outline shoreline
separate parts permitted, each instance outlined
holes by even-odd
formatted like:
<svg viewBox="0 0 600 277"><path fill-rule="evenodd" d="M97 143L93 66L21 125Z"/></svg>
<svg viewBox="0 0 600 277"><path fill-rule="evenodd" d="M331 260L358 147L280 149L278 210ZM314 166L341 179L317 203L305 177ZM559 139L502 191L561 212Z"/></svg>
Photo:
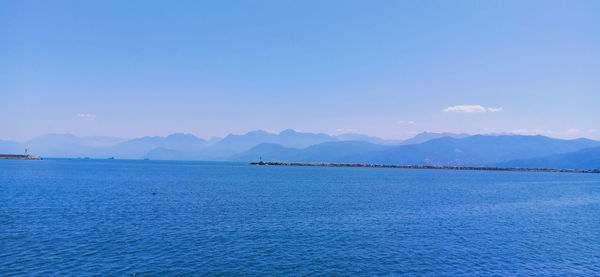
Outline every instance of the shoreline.
<svg viewBox="0 0 600 277"><path fill-rule="evenodd" d="M580 173L600 173L600 169L564 169L542 168L516 168L494 167L483 167L461 166L436 166L414 165L397 165L375 164L359 164L325 163L297 163L275 162L251 162L250 165L265 165L288 166L311 166L334 167L363 167L386 168L424 169L458 170L476 170L499 171L515 171L538 172L557 172Z"/></svg>
<svg viewBox="0 0 600 277"><path fill-rule="evenodd" d="M42 157L38 156L30 155L23 155L5 154L0 154L0 159L10 159L29 160L42 160Z"/></svg>

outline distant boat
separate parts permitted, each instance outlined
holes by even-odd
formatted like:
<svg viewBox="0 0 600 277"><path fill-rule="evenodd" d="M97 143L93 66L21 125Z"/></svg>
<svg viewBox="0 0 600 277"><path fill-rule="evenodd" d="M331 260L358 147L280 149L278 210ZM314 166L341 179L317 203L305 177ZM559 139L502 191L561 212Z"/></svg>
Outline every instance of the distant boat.
<svg viewBox="0 0 600 277"><path fill-rule="evenodd" d="M145 158L142 160L149 160L149 158Z"/></svg>
<svg viewBox="0 0 600 277"><path fill-rule="evenodd" d="M114 160L116 158L112 157L107 158L110 160Z"/></svg>

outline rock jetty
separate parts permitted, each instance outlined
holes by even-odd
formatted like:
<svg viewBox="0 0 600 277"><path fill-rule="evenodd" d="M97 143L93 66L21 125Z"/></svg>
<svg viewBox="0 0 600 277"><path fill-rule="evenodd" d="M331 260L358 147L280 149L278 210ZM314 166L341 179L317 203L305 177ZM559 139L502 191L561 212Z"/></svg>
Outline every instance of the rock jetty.
<svg viewBox="0 0 600 277"><path fill-rule="evenodd" d="M38 156L28 155L22 155L4 154L0 154L0 159L14 159L33 160L42 160L42 157Z"/></svg>
<svg viewBox="0 0 600 277"><path fill-rule="evenodd" d="M600 169L563 169L541 168L516 168L494 167L481 167L459 166L437 166L415 165L398 165L376 164L351 164L329 163L296 163L274 162L264 162L252 162L251 165L267 165L290 166L314 166L337 167L363 167L386 168L398 168L421 169L434 169L457 170L480 170L503 171L519 171L542 172L560 172L583 173L600 173Z"/></svg>

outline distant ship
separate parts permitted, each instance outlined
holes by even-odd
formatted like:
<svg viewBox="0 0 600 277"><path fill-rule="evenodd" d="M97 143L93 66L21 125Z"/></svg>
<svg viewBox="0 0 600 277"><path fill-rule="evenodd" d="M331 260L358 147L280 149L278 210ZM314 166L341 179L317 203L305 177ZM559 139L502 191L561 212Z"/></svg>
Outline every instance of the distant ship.
<svg viewBox="0 0 600 277"><path fill-rule="evenodd" d="M114 160L116 158L112 157L107 158L110 160Z"/></svg>

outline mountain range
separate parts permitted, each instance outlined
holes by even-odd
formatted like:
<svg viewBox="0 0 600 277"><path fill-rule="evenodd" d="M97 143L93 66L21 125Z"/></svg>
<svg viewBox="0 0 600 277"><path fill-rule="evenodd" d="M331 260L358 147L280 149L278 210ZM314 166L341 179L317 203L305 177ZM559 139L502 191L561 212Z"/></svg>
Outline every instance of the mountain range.
<svg viewBox="0 0 600 277"><path fill-rule="evenodd" d="M30 153L47 157L62 157L75 158L80 157L103 158L112 157L124 159L181 160L255 161L261 158L266 161L293 162L369 163L386 164L466 166L540 167L594 169L600 168L600 141L585 139L564 140L542 136L506 135L476 135L445 133L422 133L406 140L387 140L360 134L346 134L334 136L322 133L299 132L289 129L276 134L259 130L240 135L231 134L221 139L217 138L205 140L190 134L173 134L166 137L145 137L130 139L110 137L79 137L68 134L54 134L38 137L23 143L8 141L0 141L0 153L22 153L26 147Z"/></svg>

